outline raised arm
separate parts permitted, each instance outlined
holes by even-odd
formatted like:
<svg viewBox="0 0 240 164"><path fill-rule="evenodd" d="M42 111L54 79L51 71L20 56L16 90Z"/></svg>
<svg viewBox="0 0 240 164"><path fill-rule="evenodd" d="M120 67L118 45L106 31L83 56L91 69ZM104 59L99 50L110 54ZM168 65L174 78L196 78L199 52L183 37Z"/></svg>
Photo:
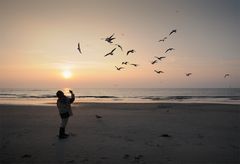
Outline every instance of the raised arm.
<svg viewBox="0 0 240 164"><path fill-rule="evenodd" d="M72 90L69 90L69 91L71 94L70 103L73 103L75 99L75 96Z"/></svg>

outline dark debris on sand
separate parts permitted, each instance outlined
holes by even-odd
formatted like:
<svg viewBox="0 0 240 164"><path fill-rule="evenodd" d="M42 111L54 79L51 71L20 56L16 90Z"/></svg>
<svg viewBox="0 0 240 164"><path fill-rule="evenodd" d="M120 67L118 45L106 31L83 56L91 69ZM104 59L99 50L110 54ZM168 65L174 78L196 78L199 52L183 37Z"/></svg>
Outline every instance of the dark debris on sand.
<svg viewBox="0 0 240 164"><path fill-rule="evenodd" d="M171 137L171 135L167 134L163 134L159 137Z"/></svg>
<svg viewBox="0 0 240 164"><path fill-rule="evenodd" d="M25 154L20 157L25 158L31 158L33 156L29 154Z"/></svg>

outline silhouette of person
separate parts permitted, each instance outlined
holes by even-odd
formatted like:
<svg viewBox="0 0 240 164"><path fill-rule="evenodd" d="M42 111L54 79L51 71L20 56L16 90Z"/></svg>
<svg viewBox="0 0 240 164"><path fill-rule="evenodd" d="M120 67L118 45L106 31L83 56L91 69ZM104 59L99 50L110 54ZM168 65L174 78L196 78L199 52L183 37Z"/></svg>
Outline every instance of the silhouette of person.
<svg viewBox="0 0 240 164"><path fill-rule="evenodd" d="M59 132L59 139L63 139L68 137L68 134L65 133L65 130L69 117L73 115L72 112L71 108L71 104L74 102L75 98L75 96L71 90L68 91L71 93L71 98L68 97L64 95L64 94L60 89L58 92L57 90L56 96L58 97L57 104L57 108L58 108L61 119L61 122Z"/></svg>

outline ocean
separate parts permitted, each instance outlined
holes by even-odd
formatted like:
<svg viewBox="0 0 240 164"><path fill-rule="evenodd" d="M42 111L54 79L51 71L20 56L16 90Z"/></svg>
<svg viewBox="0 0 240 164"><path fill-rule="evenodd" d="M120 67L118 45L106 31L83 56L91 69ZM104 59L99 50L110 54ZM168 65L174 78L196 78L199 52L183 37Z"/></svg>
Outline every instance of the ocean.
<svg viewBox="0 0 240 164"><path fill-rule="evenodd" d="M101 88L71 88L75 94L76 98L75 103L89 102L124 103L148 103L159 102L182 103L210 103L233 104L240 104L240 88ZM2 88L0 91L0 104L17 104L28 105L26 104L37 105L46 105L55 104L57 99L55 94L58 90L62 90L69 97L69 88L59 88L45 89L47 88L37 89L32 88L26 89L12 89Z"/></svg>

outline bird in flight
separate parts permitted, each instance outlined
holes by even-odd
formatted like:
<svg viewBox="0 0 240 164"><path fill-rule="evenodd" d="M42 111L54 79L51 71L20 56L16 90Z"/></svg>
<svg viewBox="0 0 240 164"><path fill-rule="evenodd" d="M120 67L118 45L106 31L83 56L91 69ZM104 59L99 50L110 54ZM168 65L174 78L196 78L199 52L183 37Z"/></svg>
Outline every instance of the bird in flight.
<svg viewBox="0 0 240 164"><path fill-rule="evenodd" d="M124 67L119 67L115 66L118 71L121 71L119 70L124 69Z"/></svg>
<svg viewBox="0 0 240 164"><path fill-rule="evenodd" d="M230 74L225 74L224 77L225 78L230 76Z"/></svg>
<svg viewBox="0 0 240 164"><path fill-rule="evenodd" d="M156 56L154 57L161 61L163 59L167 57L164 56L158 57Z"/></svg>
<svg viewBox="0 0 240 164"><path fill-rule="evenodd" d="M164 42L167 38L168 37L164 37L164 38L159 40L158 42L162 42L160 41Z"/></svg>
<svg viewBox="0 0 240 164"><path fill-rule="evenodd" d="M129 63L127 62L122 62L122 65L127 65Z"/></svg>
<svg viewBox="0 0 240 164"><path fill-rule="evenodd" d="M134 66L136 67L140 65L136 64L129 64Z"/></svg>
<svg viewBox="0 0 240 164"><path fill-rule="evenodd" d="M123 50L123 49L121 45L117 44L114 45L118 46L121 50L122 52Z"/></svg>
<svg viewBox="0 0 240 164"><path fill-rule="evenodd" d="M169 34L169 36L172 34L177 32L177 29L172 30Z"/></svg>
<svg viewBox="0 0 240 164"><path fill-rule="evenodd" d="M163 71L153 70L157 73L160 74L161 73L165 73Z"/></svg>
<svg viewBox="0 0 240 164"><path fill-rule="evenodd" d="M128 56L130 52L131 53L137 52L133 49L128 51L127 50L127 54Z"/></svg>
<svg viewBox="0 0 240 164"><path fill-rule="evenodd" d="M115 47L113 50L105 55L103 56L105 57L109 55L113 55L113 53L116 49Z"/></svg>
<svg viewBox="0 0 240 164"><path fill-rule="evenodd" d="M150 63L153 64L157 63L157 60L155 60Z"/></svg>
<svg viewBox="0 0 240 164"><path fill-rule="evenodd" d="M112 40L117 39L112 36L114 36L114 32L110 37L105 38L101 38L106 40L105 41L109 43L113 43Z"/></svg>
<svg viewBox="0 0 240 164"><path fill-rule="evenodd" d="M169 51L176 50L173 48L169 48L164 52L167 53Z"/></svg>
<svg viewBox="0 0 240 164"><path fill-rule="evenodd" d="M80 43L78 43L78 47L77 48L80 54L82 54L81 48L80 47Z"/></svg>
<svg viewBox="0 0 240 164"><path fill-rule="evenodd" d="M192 75L192 73L186 73L186 76L188 76Z"/></svg>

